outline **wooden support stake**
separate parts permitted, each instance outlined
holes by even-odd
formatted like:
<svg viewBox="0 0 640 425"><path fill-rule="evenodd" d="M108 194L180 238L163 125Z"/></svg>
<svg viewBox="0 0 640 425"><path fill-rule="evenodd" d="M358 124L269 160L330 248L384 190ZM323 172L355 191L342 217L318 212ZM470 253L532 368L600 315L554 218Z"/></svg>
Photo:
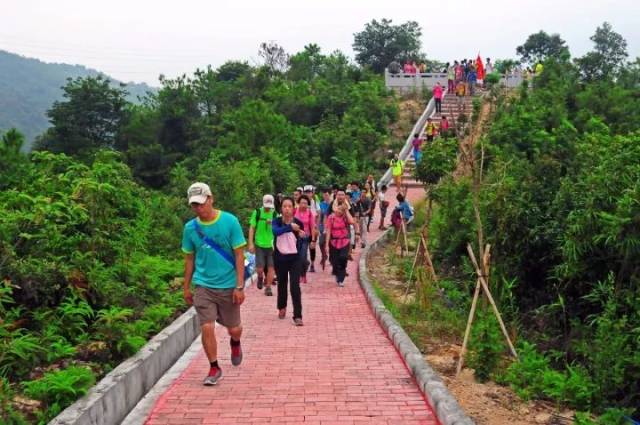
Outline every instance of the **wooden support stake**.
<svg viewBox="0 0 640 425"><path fill-rule="evenodd" d="M477 280L476 285L467 324L463 341L463 345L460 354L456 370L456 377L460 374L463 364L471 328L474 318L476 308L481 286L479 278Z"/></svg>
<svg viewBox="0 0 640 425"><path fill-rule="evenodd" d="M517 360L518 357L516 351L512 343L505 326L500 314L498 310L495 302L490 292L485 279L479 267L476 259L470 244L467 244L467 250L469 254L478 276L483 289L491 305L494 312L511 351L513 355Z"/></svg>
<svg viewBox="0 0 640 425"><path fill-rule="evenodd" d="M423 238L421 237L419 241L418 245L410 273L408 280L407 292L410 285L411 279L413 275L414 270L416 266L420 252L420 249L423 245L425 243Z"/></svg>
<svg viewBox="0 0 640 425"><path fill-rule="evenodd" d="M477 279L474 294L466 328L463 341L463 344L458 362L456 370L456 377L460 374L463 365L471 329L475 316L476 309L481 287L480 279ZM487 245L485 252L484 262L486 266L489 258L490 245Z"/></svg>

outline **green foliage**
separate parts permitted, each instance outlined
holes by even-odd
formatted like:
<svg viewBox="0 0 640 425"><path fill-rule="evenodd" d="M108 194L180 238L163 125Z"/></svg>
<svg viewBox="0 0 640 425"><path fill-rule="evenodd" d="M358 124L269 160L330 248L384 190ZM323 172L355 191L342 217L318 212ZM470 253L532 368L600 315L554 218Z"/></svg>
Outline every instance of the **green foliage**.
<svg viewBox="0 0 640 425"><path fill-rule="evenodd" d="M23 329L11 331L3 326L0 326L0 376L5 377L21 376L30 370L32 365L38 362L46 347L41 346L37 337L28 333Z"/></svg>
<svg viewBox="0 0 640 425"><path fill-rule="evenodd" d="M46 373L42 378L35 380L23 382L26 396L42 401L45 405L47 409L41 416L40 423L45 423L54 417L71 404L78 398L84 396L87 392L95 383L95 375L88 369L83 367L71 366L69 368Z"/></svg>
<svg viewBox="0 0 640 425"><path fill-rule="evenodd" d="M523 45L518 46L516 50L522 61L532 64L543 62L550 58L555 59L559 59L565 55L569 54L565 41L561 38L559 34L554 34L550 35L543 31L538 32L529 36Z"/></svg>
<svg viewBox="0 0 640 425"><path fill-rule="evenodd" d="M15 394L8 380L0 375L0 423L7 425L28 425L26 419L17 411L12 407L12 401Z"/></svg>
<svg viewBox="0 0 640 425"><path fill-rule="evenodd" d="M493 72L488 74L487 74L484 79L484 83L488 85L490 87L499 83L501 78L500 72L496 71Z"/></svg>
<svg viewBox="0 0 640 425"><path fill-rule="evenodd" d="M23 152L29 151L36 136L45 131L51 125L45 113L54 102L62 100L63 91L61 87L65 85L68 78L86 77L88 76L97 77L100 72L78 65L72 65L57 63L46 63L41 61L5 51L0 51L0 129L9 129L14 127L25 136L25 142L22 148ZM154 89L145 84L128 83L126 88L129 93L127 100L136 103L138 99ZM112 85L118 87L120 82L112 80Z"/></svg>
<svg viewBox="0 0 640 425"><path fill-rule="evenodd" d="M504 379L525 398L547 398L576 409L601 414L607 409L628 409L638 415L640 331L640 226L640 151L639 104L633 82L637 73L636 64L621 65L623 44L608 27L598 28L599 51L618 51L616 65L597 65L612 70L609 74L622 77L590 80L582 75L590 69L579 62L570 63L562 51L563 43L542 44L529 52L530 60L540 60L533 53L545 56L545 71L537 77L533 89L523 88L507 96L496 93L493 118L482 139L485 150L483 176L479 200L485 240L492 245L491 289L510 328L518 329L519 335L540 347L541 353L523 343L519 350L520 360L510 366ZM432 193L438 203L431 225L432 253L438 263L448 266L454 280L468 279L465 243L476 240L470 183L466 178L454 180L444 178ZM488 343L481 342L478 352L491 360L480 362L481 374L488 378L493 370L491 338L484 335Z"/></svg>
<svg viewBox="0 0 640 425"><path fill-rule="evenodd" d="M353 49L356 53L356 61L363 66L368 65L375 73L382 73L387 66L393 61L417 60L420 55L422 29L417 22L409 21L400 25L393 25L392 20L384 19L378 21L374 19L365 25L365 29L354 35Z"/></svg>
<svg viewBox="0 0 640 425"><path fill-rule="evenodd" d="M128 117L126 95L126 91L121 87L111 87L110 81L99 76L73 79L69 78L67 84L63 88L65 101L56 101L47 113L53 127L38 142L38 149L44 149L54 152L81 156L87 159L96 149L113 147L121 127Z"/></svg>
<svg viewBox="0 0 640 425"><path fill-rule="evenodd" d="M594 35L590 39L595 43L594 50L587 53L582 57L576 59L576 63L581 70L581 74L586 81L610 80L618 74L628 56L627 49L627 42L621 35L613 31L611 24L604 22L602 26L597 28Z"/></svg>
<svg viewBox="0 0 640 425"><path fill-rule="evenodd" d="M428 185L435 185L445 176L452 172L456 163L456 155L458 148L458 143L456 139L451 138L437 137L431 143L424 147L422 157L416 168L416 176L418 180Z"/></svg>
<svg viewBox="0 0 640 425"><path fill-rule="evenodd" d="M475 377L482 382L489 380L497 368L501 358L505 350L505 345L504 338L500 330L499 325L493 313L488 310L484 311L478 311L469 342L470 353L467 364L475 370Z"/></svg>

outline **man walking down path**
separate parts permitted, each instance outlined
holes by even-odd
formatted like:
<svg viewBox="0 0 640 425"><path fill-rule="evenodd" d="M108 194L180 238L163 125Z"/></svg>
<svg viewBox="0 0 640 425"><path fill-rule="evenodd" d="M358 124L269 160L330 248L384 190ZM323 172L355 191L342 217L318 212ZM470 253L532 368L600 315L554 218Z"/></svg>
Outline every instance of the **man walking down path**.
<svg viewBox="0 0 640 425"><path fill-rule="evenodd" d="M257 281L257 288L262 289L264 282L266 296L272 296L272 286L275 273L273 255L273 242L274 238L272 228L272 222L274 218L275 210L275 201L273 195L267 194L263 198L263 207L253 211L250 220L248 248L250 252L255 254L256 262L256 268L258 276Z"/></svg>
<svg viewBox="0 0 640 425"><path fill-rule="evenodd" d="M224 378L217 386L202 388L200 373L209 363L203 351L192 359L157 401L146 421L146 425L193 424L305 424L340 423L430 425L438 423L431 408L416 384L402 358L375 317L358 282L358 265L360 254L360 250L354 252L354 261L348 261L344 288L338 286L329 266L324 271L317 268L313 285L305 285L301 288L304 299L304 327L293 327L290 320L279 320L274 313L274 297L257 296L248 297L242 309L245 330L242 337L242 349L249 354L243 361L242 368L226 368ZM425 196L422 188L409 187L407 197L413 203ZM224 361L229 355L230 346L221 343L218 357ZM373 225L368 243L378 240L382 233ZM396 206L395 194L387 193L390 211ZM379 221L379 208L375 209L375 222ZM288 209L293 209L289 201L285 201Z"/></svg>
<svg viewBox="0 0 640 425"><path fill-rule="evenodd" d="M217 351L218 351L214 325L216 321L226 328L230 336L231 354L231 361L234 366L239 366L243 358L240 342L243 329L241 323L240 306L244 301L244 252L243 248L246 244L240 223L236 217L229 213L213 208L213 195L208 185L204 183L193 183L188 190L188 201L197 217L189 221L184 227L182 242L182 249L185 254L184 297L188 305L194 305L198 316L202 334L202 343L210 365L210 371L203 381L204 385L215 385L222 377L222 370L218 363ZM192 282L196 287L194 293L190 292Z"/></svg>

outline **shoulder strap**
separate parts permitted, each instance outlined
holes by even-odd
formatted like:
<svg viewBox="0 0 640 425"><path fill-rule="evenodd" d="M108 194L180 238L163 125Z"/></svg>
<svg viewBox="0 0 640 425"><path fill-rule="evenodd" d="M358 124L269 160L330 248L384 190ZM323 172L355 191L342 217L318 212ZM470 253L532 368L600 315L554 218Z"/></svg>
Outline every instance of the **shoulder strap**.
<svg viewBox="0 0 640 425"><path fill-rule="evenodd" d="M235 261L233 257L221 247L210 238L205 235L200 225L197 221L197 219L192 219L193 225L196 232L199 236L209 247L213 249L228 262L235 268Z"/></svg>
<svg viewBox="0 0 640 425"><path fill-rule="evenodd" d="M256 211L256 229L259 224L260 220L261 210L260 208L256 208L255 213Z"/></svg>

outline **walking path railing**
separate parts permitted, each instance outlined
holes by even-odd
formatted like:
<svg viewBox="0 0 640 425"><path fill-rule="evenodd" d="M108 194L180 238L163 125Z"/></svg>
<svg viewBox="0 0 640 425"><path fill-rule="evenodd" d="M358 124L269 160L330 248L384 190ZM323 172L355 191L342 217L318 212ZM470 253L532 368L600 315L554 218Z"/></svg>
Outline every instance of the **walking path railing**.
<svg viewBox="0 0 640 425"><path fill-rule="evenodd" d="M399 154L399 159L405 161L410 156L412 149L412 145L413 135L417 133L421 133L429 117L435 112L435 101L432 97L407 138L404 145ZM380 179L378 183L378 189L383 185L389 185L392 179L392 171L389 167Z"/></svg>
<svg viewBox="0 0 640 425"><path fill-rule="evenodd" d="M387 68L385 71L385 83L387 88L404 93L414 91L420 91L424 89L431 89L439 82L443 87L447 87L448 78L446 73L422 73L410 74L402 72L394 74L389 72ZM502 74L500 83L508 88L513 88L519 86L524 79L522 73L512 73L508 74Z"/></svg>

